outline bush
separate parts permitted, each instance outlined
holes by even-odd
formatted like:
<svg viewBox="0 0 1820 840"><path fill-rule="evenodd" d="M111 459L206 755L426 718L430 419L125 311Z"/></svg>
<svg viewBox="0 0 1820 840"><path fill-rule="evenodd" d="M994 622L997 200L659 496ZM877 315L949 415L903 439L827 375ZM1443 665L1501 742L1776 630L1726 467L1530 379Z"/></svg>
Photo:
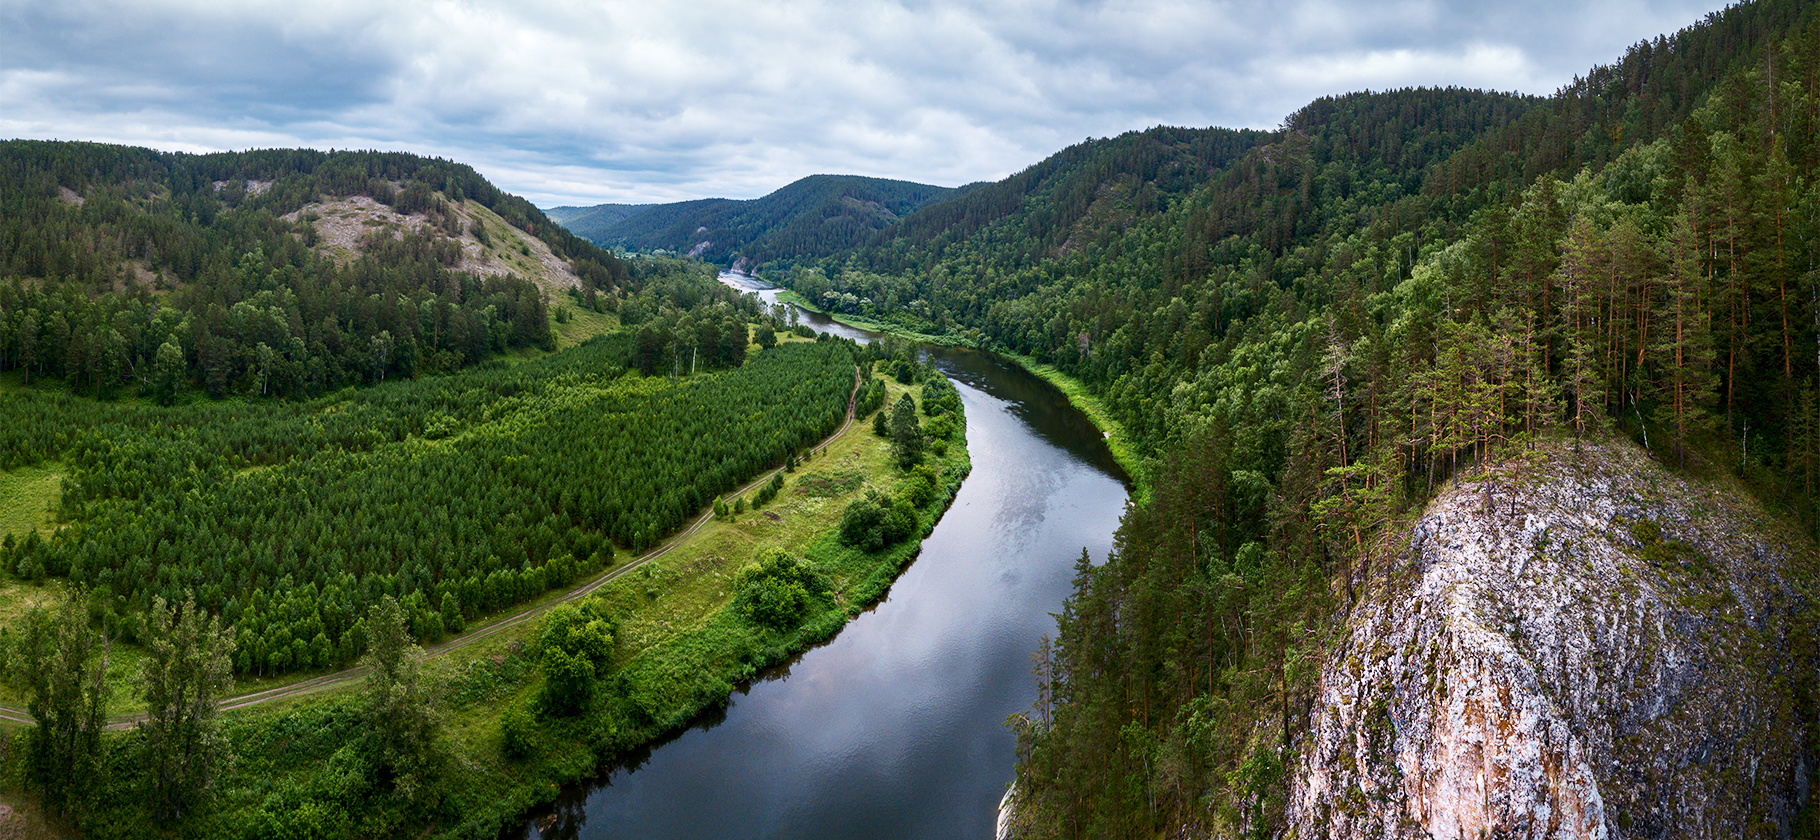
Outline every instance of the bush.
<svg viewBox="0 0 1820 840"><path fill-rule="evenodd" d="M778 548L773 547L762 550L757 561L742 568L736 575L735 582L741 588L735 602L741 613L754 623L777 630L787 630L796 626L808 615L815 601L825 596L829 588L827 580L808 562L797 558Z"/></svg>
<svg viewBox="0 0 1820 840"><path fill-rule="evenodd" d="M899 486L899 495L907 500L913 508L920 509L928 504L935 496L937 481L936 472L925 464L916 466L912 471L910 478Z"/></svg>
<svg viewBox="0 0 1820 840"><path fill-rule="evenodd" d="M501 716L501 752L507 759L518 760L526 758L534 753L535 744L533 722L523 707L515 704L507 708Z"/></svg>
<svg viewBox="0 0 1820 840"><path fill-rule="evenodd" d="M919 523L916 508L908 498L897 498L870 490L867 495L850 503L843 513L840 529L840 539L843 544L856 547L868 552L875 552L904 539L915 533Z"/></svg>
<svg viewBox="0 0 1820 840"><path fill-rule="evenodd" d="M604 670L613 643L614 623L600 611L598 599L589 599L581 607L571 604L557 605L546 614L538 637L539 665L546 679L541 696L543 708L549 713L563 715L579 712L591 697L595 677Z"/></svg>

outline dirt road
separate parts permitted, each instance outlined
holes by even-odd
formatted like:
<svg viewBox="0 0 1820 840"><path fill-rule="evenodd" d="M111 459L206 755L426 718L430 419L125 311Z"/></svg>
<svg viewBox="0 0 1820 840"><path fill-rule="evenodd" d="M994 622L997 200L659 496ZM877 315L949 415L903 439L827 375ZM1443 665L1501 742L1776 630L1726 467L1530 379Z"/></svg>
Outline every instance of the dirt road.
<svg viewBox="0 0 1820 840"><path fill-rule="evenodd" d="M586 597L609 583L666 554L689 539L714 517L711 509L704 512L660 546L641 556L615 567L572 589L557 598L469 631L459 636L425 648L426 657L440 656L534 619L555 606ZM218 706L225 712L340 688L361 678L366 669L357 666L223 699ZM824 448L847 432L853 426L857 394L861 382L860 371L856 366L845 419L837 430L812 448ZM111 717L103 729L110 731L125 730L146 718L142 712ZM35 721L26 710L0 704L0 719L27 725L35 725ZM781 467L766 472L727 495L738 496L753 491L780 471Z"/></svg>

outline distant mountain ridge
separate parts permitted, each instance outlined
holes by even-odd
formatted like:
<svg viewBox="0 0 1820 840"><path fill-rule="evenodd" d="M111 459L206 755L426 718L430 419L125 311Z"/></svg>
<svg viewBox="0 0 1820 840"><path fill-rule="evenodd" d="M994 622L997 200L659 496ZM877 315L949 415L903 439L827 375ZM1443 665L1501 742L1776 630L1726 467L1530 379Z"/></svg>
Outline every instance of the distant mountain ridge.
<svg viewBox="0 0 1820 840"><path fill-rule="evenodd" d="M981 185L950 188L903 181L847 175L816 175L803 178L759 199L739 200L714 198L655 205L604 204L591 207L560 207L549 211L549 217L578 235L601 245L687 253L711 262L757 264L781 257L821 256L857 247L912 213L969 192Z"/></svg>
<svg viewBox="0 0 1820 840"><path fill-rule="evenodd" d="M591 206L562 206L544 211L549 218L577 235L591 240L599 233L642 211L660 205L648 204L603 204Z"/></svg>

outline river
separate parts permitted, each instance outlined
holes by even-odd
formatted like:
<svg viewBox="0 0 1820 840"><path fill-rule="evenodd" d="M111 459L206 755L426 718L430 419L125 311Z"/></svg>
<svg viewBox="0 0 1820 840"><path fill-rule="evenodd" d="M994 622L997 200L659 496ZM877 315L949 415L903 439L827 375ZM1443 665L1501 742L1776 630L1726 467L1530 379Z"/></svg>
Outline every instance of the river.
<svg viewBox="0 0 1820 840"><path fill-rule="evenodd" d="M931 347L931 360L956 386L964 403L972 470L946 514L923 543L921 555L896 581L883 601L848 624L836 637L767 672L734 694L729 706L588 785L574 787L512 834L527 838L991 838L999 799L1013 777L1014 743L1004 723L1008 715L1029 709L1035 697L1029 658L1071 589L1073 566L1083 549L1103 563L1128 495L1124 478L1096 430L1054 387L1007 361L979 351ZM816 329L864 341L875 336L806 312L798 314ZM722 281L775 302L775 291L743 275L722 275Z"/></svg>

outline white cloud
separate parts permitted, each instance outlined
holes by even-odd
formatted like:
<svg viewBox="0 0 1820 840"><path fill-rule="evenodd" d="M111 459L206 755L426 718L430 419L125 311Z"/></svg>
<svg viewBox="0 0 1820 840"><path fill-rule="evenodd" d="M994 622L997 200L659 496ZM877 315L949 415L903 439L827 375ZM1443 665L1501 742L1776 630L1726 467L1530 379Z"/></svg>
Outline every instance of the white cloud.
<svg viewBox="0 0 1820 840"><path fill-rule="evenodd" d="M431 0L219 3L214 0L0 0L0 135L108 140L192 151L277 145L402 149L470 162L502 186L544 204L757 196L810 173L843 172L947 184L1002 177L1082 138L1165 124L1269 127L1316 96L1415 85L1453 85L1547 93L1634 42L1691 23L1723 0L1622 0L1588 8L1573 0L1523 4L1394 0L1367 4L1319 0L1014 0L1004 3L916 0L649 3L552 0Z"/></svg>

